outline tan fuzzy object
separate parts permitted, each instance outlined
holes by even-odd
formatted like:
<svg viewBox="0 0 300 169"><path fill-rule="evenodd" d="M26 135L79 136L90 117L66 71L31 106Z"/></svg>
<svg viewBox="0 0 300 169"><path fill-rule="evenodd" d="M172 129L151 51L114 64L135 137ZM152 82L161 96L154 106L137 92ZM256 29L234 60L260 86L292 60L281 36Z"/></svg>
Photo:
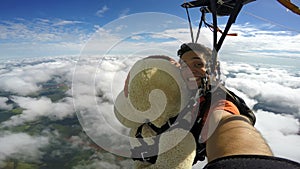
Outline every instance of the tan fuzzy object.
<svg viewBox="0 0 300 169"><path fill-rule="evenodd" d="M169 119L176 116L184 107L187 104L189 93L181 76L179 69L171 58L164 56L160 56L156 57L150 57L137 61L130 70L124 89L118 96L115 102L114 112L118 120L125 126L131 129L130 136L132 137L130 146L135 147L142 145L135 137L137 128L146 122L150 122L154 125L159 128L169 121ZM135 161L135 168L168 168L179 169L191 168L195 154L195 140L191 133L182 129L175 129L161 134L158 145L159 149L159 154L155 164L150 164L138 161ZM154 145L153 136L157 135L149 126L144 125L142 129L142 135L145 141L149 145Z"/></svg>

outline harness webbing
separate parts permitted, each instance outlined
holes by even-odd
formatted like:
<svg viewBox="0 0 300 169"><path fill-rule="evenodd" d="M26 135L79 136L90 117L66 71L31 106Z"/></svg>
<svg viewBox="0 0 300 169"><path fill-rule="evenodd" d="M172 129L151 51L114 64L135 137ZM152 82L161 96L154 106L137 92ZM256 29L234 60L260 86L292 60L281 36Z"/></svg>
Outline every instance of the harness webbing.
<svg viewBox="0 0 300 169"><path fill-rule="evenodd" d="M153 164L156 162L158 151L158 146L154 145L148 145L143 138L142 133L143 126L146 124L144 123L138 128L135 136L141 144L141 146L137 147L136 147L132 149L131 150L132 155L131 156L133 160L136 160L148 162ZM155 140L155 142L157 142L160 136L159 134L158 136L154 138Z"/></svg>
<svg viewBox="0 0 300 169"><path fill-rule="evenodd" d="M160 128L156 127L153 123L150 122L146 123L150 128L151 126L151 129L155 131L157 135L158 135L166 131L173 125L176 120L178 116L178 115L176 116L171 118Z"/></svg>
<svg viewBox="0 0 300 169"><path fill-rule="evenodd" d="M174 117L169 119L169 121L160 128L154 126L151 122L147 122L141 125L137 130L136 137L142 145L131 149L132 155L133 160L137 160L154 164L156 162L158 153L158 147L159 142L160 134L168 130L171 130L177 128L181 128L191 132L193 135L196 142L196 154L193 165L198 161L204 161L206 154L206 144L199 140L201 132L203 125L203 117L206 112L210 107L211 102L211 98L217 95L221 96L225 92L226 99L234 103L237 107L241 115L248 117L253 126L255 123L255 117L253 113L249 107L245 104L244 100L236 95L231 91L227 89L223 86L219 85L216 90L207 92L204 96L204 101L200 103L200 99L192 98L184 109L178 115ZM147 125L153 129L157 134L154 141L156 143L149 145L143 140L142 133L142 129L144 125ZM193 124L182 118L189 112L193 115L195 114L195 120L192 120Z"/></svg>
<svg viewBox="0 0 300 169"><path fill-rule="evenodd" d="M199 91L198 89L195 97L192 97L188 103L178 115L169 119L161 128L156 127L155 125L150 122L146 122L140 126L138 128L135 136L141 144L141 146L132 148L131 150L132 154L132 159L150 163L154 164L156 161L158 153L158 143L161 132L162 133L168 130L171 130L177 128L186 129L184 130L190 131L194 124L192 119L192 123L184 119L184 118L188 113L195 113L194 117L198 117L198 111L192 111L197 107L198 103L199 97L198 95ZM144 125L148 125L152 130L156 132L156 136L154 138L154 144L150 145L149 145L143 140L142 133L142 129ZM193 114L192 115L193 118Z"/></svg>

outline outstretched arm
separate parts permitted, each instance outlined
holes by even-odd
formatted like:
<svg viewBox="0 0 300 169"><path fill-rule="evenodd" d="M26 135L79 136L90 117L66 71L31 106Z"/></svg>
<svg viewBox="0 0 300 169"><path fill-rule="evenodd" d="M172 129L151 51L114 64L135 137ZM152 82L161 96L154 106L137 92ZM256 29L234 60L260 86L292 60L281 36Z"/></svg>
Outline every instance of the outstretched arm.
<svg viewBox="0 0 300 169"><path fill-rule="evenodd" d="M227 156L232 155L261 155L274 156L270 148L258 130L251 125L246 117L241 115L234 115L226 111L222 110L215 110L209 118L210 126L217 125L214 131L209 131L211 134L207 141L207 152L208 162L218 158ZM215 127L210 127L211 130Z"/></svg>

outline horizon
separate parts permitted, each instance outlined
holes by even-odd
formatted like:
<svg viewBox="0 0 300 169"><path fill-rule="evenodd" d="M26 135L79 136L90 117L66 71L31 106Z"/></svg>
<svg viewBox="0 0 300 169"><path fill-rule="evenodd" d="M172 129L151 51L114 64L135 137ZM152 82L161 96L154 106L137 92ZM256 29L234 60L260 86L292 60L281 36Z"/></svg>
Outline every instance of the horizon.
<svg viewBox="0 0 300 169"><path fill-rule="evenodd" d="M87 2L82 0L72 1L43 1L31 0L26 2L15 0L3 0L0 9L0 51L0 59L18 59L32 57L57 56L79 56L87 43L98 31L119 20L125 17L131 17L135 15L152 12L165 14L180 18L185 22L182 28L189 32L187 18L184 8L179 6L185 1L176 0L171 3L167 1L146 1L141 4L138 0L130 1L104 1L94 0ZM242 37L256 36L256 41L263 42L265 36L270 35L270 39L277 43L281 41L280 36L285 36L291 40L293 46L299 46L300 22L299 16L288 10L276 1L261 0L245 4L229 32L242 32ZM191 8L190 12L195 34L200 14L198 8ZM219 27L223 29L228 17L219 17ZM287 48L291 54L295 53L299 55L299 50L295 47L289 49L290 44ZM223 45L232 43L227 39L233 39L227 36ZM244 39L245 46L254 44ZM186 34L186 41L190 41L190 35ZM144 23L143 17L136 23ZM269 51L268 40L265 47ZM209 14L206 21L211 22ZM164 33L162 29L156 33ZM221 51L226 48L222 46ZM281 35L274 32L281 32ZM154 26L156 21L152 21ZM177 26L168 28L172 29ZM273 31L272 35L268 34ZM209 38L210 42L213 39Z"/></svg>

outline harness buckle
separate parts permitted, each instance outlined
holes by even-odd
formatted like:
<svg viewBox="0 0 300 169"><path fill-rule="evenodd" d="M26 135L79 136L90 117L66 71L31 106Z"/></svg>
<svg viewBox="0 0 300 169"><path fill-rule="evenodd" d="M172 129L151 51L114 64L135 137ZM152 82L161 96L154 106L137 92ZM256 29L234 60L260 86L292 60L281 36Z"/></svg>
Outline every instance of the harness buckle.
<svg viewBox="0 0 300 169"><path fill-rule="evenodd" d="M145 151L140 153L143 161L147 161L149 160L145 158L144 154L147 154L149 152Z"/></svg>
<svg viewBox="0 0 300 169"><path fill-rule="evenodd" d="M200 98L200 89L198 89L196 93L195 97L190 98L193 100L193 104L192 104L194 108L198 103L198 99ZM190 105L188 105L188 108L190 108Z"/></svg>

